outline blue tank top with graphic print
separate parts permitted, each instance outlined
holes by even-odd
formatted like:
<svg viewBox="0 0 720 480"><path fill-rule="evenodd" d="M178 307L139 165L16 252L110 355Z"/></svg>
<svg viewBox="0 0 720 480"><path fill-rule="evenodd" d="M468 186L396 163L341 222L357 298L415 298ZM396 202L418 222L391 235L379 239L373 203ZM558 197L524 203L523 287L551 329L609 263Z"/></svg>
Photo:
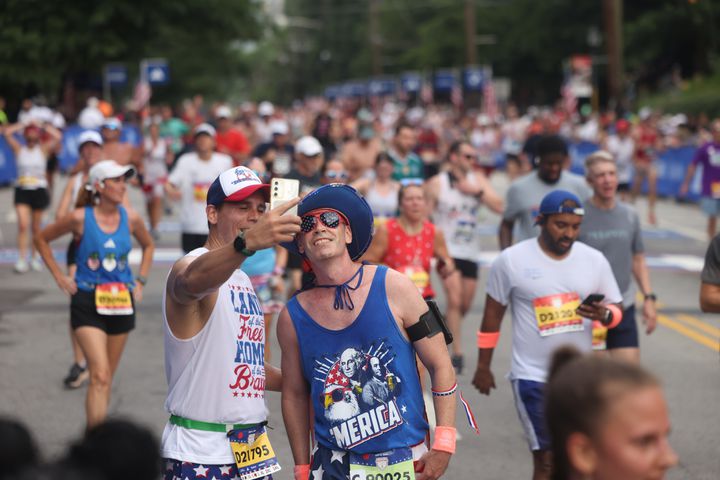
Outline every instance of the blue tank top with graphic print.
<svg viewBox="0 0 720 480"><path fill-rule="evenodd" d="M314 409L316 438L319 444L329 449L351 451L358 454L383 452L392 449L413 446L423 441L428 430L413 346L402 335L388 305L385 284L387 267L377 266L366 302L355 321L343 330L328 330L314 321L294 296L286 305L297 334L304 375L310 385L312 405Z"/></svg>
<svg viewBox="0 0 720 480"><path fill-rule="evenodd" d="M111 233L104 233L97 224L92 206L87 206L85 210L85 214L83 234L78 247L76 256L77 268L75 279L79 289L86 291L92 291L97 284L120 282L132 286L133 278L128 259L132 244L127 213L122 206L118 207L120 214L120 221L116 230Z"/></svg>

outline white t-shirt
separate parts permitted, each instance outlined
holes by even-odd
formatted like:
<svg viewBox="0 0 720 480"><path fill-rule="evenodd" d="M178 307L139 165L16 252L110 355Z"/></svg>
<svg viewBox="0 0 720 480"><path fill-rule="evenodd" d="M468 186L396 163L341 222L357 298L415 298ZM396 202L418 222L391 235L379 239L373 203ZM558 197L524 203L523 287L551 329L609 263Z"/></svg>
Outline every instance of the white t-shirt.
<svg viewBox="0 0 720 480"><path fill-rule="evenodd" d="M583 352L590 352L592 345L592 321L578 316L574 312L582 300L592 293L605 294L604 304L621 302L622 298L609 263L601 252L579 242L574 243L568 256L561 260L553 259L542 251L537 239L529 239L505 249L492 264L487 284L487 294L505 307L511 303L513 326L511 379L524 379L545 383L552 354L558 347L568 344L573 345Z"/></svg>
<svg viewBox="0 0 720 480"><path fill-rule="evenodd" d="M202 161L194 151L183 155L179 158L177 164L168 179L169 183L179 188L182 194L181 207L181 229L183 233L198 234L208 234L207 218L205 213L208 188L219 175L233 166L231 156L214 152L209 160Z"/></svg>
<svg viewBox="0 0 720 480"><path fill-rule="evenodd" d="M617 175L619 183L624 184L630 183L632 175L632 162L635 150L635 142L629 135L624 138L614 135L607 138L606 145L607 150L614 155L617 165Z"/></svg>

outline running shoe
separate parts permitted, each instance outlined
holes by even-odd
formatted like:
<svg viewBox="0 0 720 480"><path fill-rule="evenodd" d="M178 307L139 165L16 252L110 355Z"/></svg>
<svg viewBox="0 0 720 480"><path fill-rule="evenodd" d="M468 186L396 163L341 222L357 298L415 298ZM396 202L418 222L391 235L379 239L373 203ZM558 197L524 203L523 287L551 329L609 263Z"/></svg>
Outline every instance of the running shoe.
<svg viewBox="0 0 720 480"><path fill-rule="evenodd" d="M25 273L29 271L29 267L28 263L25 259L19 258L21 259L18 259L14 266L14 271L21 274Z"/></svg>
<svg viewBox="0 0 720 480"><path fill-rule="evenodd" d="M74 363L71 367L66 378L64 379L64 383L67 388L73 389L81 387L89 378L89 373L86 367L82 367L78 364Z"/></svg>
<svg viewBox="0 0 720 480"><path fill-rule="evenodd" d="M42 261L37 258L32 258L30 265L31 270L38 272L43 270L43 265Z"/></svg>

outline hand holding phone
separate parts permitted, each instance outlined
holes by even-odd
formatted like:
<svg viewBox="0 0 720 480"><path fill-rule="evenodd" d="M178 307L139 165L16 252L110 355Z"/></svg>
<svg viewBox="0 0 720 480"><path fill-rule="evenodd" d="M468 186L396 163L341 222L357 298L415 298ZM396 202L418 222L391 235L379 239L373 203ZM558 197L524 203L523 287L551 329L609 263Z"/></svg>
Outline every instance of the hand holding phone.
<svg viewBox="0 0 720 480"><path fill-rule="evenodd" d="M271 181L270 204L270 209L272 210L279 206L284 204L293 199L299 196L299 181L294 179L275 178ZM298 210L296 206L285 212L291 215L297 215Z"/></svg>
<svg viewBox="0 0 720 480"><path fill-rule="evenodd" d="M582 305L586 305L591 306L596 302L600 302L605 298L604 294L594 293L589 295L585 298L581 304Z"/></svg>

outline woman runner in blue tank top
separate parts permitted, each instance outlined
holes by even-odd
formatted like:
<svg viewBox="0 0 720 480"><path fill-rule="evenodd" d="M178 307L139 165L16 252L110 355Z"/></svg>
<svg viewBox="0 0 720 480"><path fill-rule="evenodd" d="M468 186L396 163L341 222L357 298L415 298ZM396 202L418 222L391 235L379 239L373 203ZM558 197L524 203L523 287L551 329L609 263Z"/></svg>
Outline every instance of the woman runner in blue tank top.
<svg viewBox="0 0 720 480"><path fill-rule="evenodd" d="M61 290L71 295L71 323L87 361L90 378L86 402L87 424L89 428L103 421L108 408L112 378L117 367L130 330L134 328L135 318L134 306L142 297L142 289L152 262L154 245L142 219L135 211L128 211L121 205L127 189L127 179L135 173L132 167L122 166L111 160L104 160L91 167L89 174L89 186L84 207L79 208L45 228L36 239L37 248ZM80 239L77 251L77 271L74 278L65 275L53 256L49 242L69 232ZM142 249L142 260L138 276L134 280L128 261L131 248L131 235L135 237Z"/></svg>

